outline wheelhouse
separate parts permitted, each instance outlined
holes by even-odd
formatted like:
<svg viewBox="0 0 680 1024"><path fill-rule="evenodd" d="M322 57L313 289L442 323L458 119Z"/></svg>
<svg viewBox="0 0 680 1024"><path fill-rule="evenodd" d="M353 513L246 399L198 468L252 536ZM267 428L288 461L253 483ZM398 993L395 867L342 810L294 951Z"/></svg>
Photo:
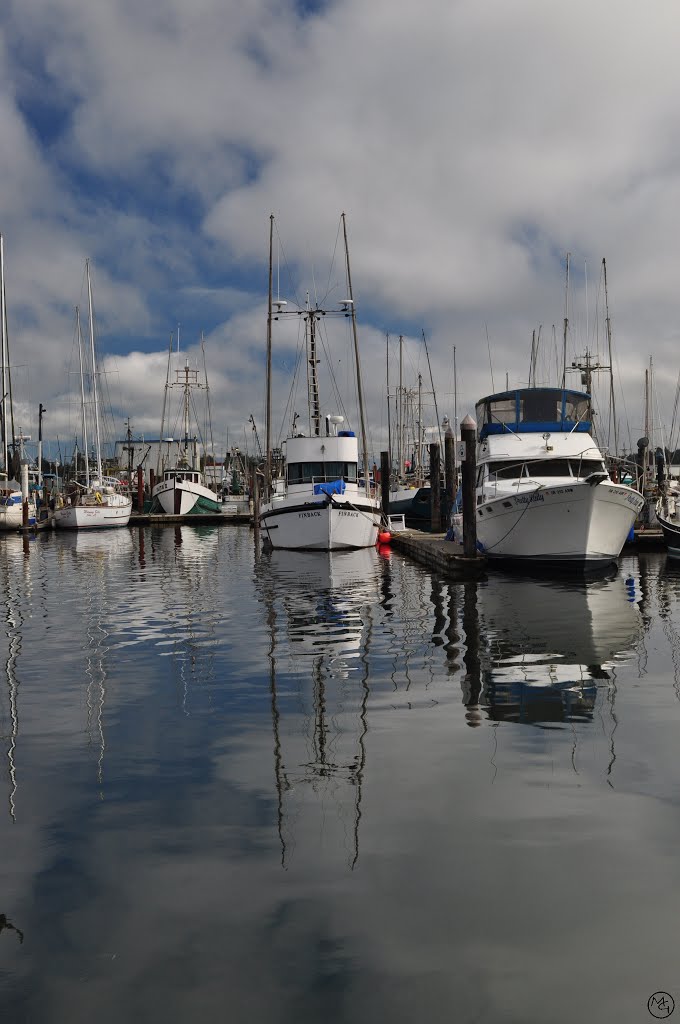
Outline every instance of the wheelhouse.
<svg viewBox="0 0 680 1024"><path fill-rule="evenodd" d="M165 471L163 477L164 481L178 480L179 481L186 481L196 483L201 483L201 474L195 471L174 469Z"/></svg>
<svg viewBox="0 0 680 1024"><path fill-rule="evenodd" d="M488 436L509 432L518 433L572 432L591 433L591 396L585 393L556 388L528 388L509 391L486 397L476 404L476 413L478 437L481 441Z"/></svg>
<svg viewBox="0 0 680 1024"><path fill-rule="evenodd" d="M287 485L293 485L311 483L325 483L342 480L348 483L357 483L358 475L356 462L326 461L311 461L307 462L296 462L287 464Z"/></svg>

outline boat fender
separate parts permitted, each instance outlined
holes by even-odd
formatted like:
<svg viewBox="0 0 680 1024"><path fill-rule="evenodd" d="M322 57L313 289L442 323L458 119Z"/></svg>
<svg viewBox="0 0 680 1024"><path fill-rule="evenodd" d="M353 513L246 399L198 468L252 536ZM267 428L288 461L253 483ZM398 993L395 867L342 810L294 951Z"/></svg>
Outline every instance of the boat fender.
<svg viewBox="0 0 680 1024"><path fill-rule="evenodd" d="M98 504L102 504L102 496L101 494L98 490L95 494L95 499Z"/></svg>
<svg viewBox="0 0 680 1024"><path fill-rule="evenodd" d="M391 539L391 533L388 531L381 531L378 536L378 544L386 544L390 543Z"/></svg>

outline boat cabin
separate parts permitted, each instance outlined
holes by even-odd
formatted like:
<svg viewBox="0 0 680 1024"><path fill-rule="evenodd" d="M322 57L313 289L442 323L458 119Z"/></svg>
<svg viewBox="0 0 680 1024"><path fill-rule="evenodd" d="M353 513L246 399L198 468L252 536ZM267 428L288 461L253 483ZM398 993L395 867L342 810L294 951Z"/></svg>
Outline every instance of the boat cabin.
<svg viewBox="0 0 680 1024"><path fill-rule="evenodd" d="M476 406L476 413L478 437L480 441L492 434L563 432L590 433L591 427L590 415L591 397L586 393L557 388L527 388L508 391L483 398Z"/></svg>
<svg viewBox="0 0 680 1024"><path fill-rule="evenodd" d="M311 462L304 462L288 463L287 468L287 484L292 485L298 484L330 482L340 480L350 483L357 483L358 475L358 468L357 463L350 462L322 461L315 461Z"/></svg>
<svg viewBox="0 0 680 1024"><path fill-rule="evenodd" d="M201 484L201 475L198 471L173 469L174 470L166 470L163 475L163 480L165 481L176 480L181 480Z"/></svg>

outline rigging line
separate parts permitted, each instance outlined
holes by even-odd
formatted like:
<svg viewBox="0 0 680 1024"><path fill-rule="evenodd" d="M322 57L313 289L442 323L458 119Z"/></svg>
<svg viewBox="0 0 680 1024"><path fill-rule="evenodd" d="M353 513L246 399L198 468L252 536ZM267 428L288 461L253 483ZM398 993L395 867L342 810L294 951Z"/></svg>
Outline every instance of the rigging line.
<svg viewBox="0 0 680 1024"><path fill-rule="evenodd" d="M493 374L490 345L488 327L485 322L485 328L488 354L492 389L492 393L495 393L495 388Z"/></svg>
<svg viewBox="0 0 680 1024"><path fill-rule="evenodd" d="M278 224L275 217L274 219L274 227L280 253L283 253L285 267L287 272L295 303L299 308L303 308L304 304L300 299L300 298L293 283L293 276L292 269L288 261L279 231L278 230Z"/></svg>
<svg viewBox="0 0 680 1024"><path fill-rule="evenodd" d="M676 435L675 428L677 414L680 397L680 370L679 372L676 387L675 397L669 439L669 443L671 454L671 461L672 461L674 453L678 445L678 436Z"/></svg>
<svg viewBox="0 0 680 1024"><path fill-rule="evenodd" d="M431 383L437 426L440 449L443 452L444 447L442 438L441 427L438 410L436 394L427 344L424 328L422 334L423 341L425 346L425 350Z"/></svg>
<svg viewBox="0 0 680 1024"><path fill-rule="evenodd" d="M306 341L302 328L302 319L298 317L298 342L292 380L288 398L283 414L278 436L279 448L281 443L286 426L290 410L293 404L298 384L298 377L302 363L303 349L306 356Z"/></svg>

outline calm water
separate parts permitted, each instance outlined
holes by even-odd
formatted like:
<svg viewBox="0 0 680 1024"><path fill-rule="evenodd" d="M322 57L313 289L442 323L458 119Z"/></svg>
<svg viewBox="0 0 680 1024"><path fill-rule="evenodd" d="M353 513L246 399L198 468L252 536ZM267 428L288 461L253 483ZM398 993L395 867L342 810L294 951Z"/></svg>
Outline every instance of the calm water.
<svg viewBox="0 0 680 1024"><path fill-rule="evenodd" d="M616 575L586 583L545 583L493 574L482 584L449 584L397 555L371 551L340 555L256 554L249 529L181 527L89 536L1 537L0 824L0 1006L3 1022L353 1022L636 1022L650 1020L646 1001L658 989L680 998L678 935L680 928L680 574L659 554L625 557Z"/></svg>

